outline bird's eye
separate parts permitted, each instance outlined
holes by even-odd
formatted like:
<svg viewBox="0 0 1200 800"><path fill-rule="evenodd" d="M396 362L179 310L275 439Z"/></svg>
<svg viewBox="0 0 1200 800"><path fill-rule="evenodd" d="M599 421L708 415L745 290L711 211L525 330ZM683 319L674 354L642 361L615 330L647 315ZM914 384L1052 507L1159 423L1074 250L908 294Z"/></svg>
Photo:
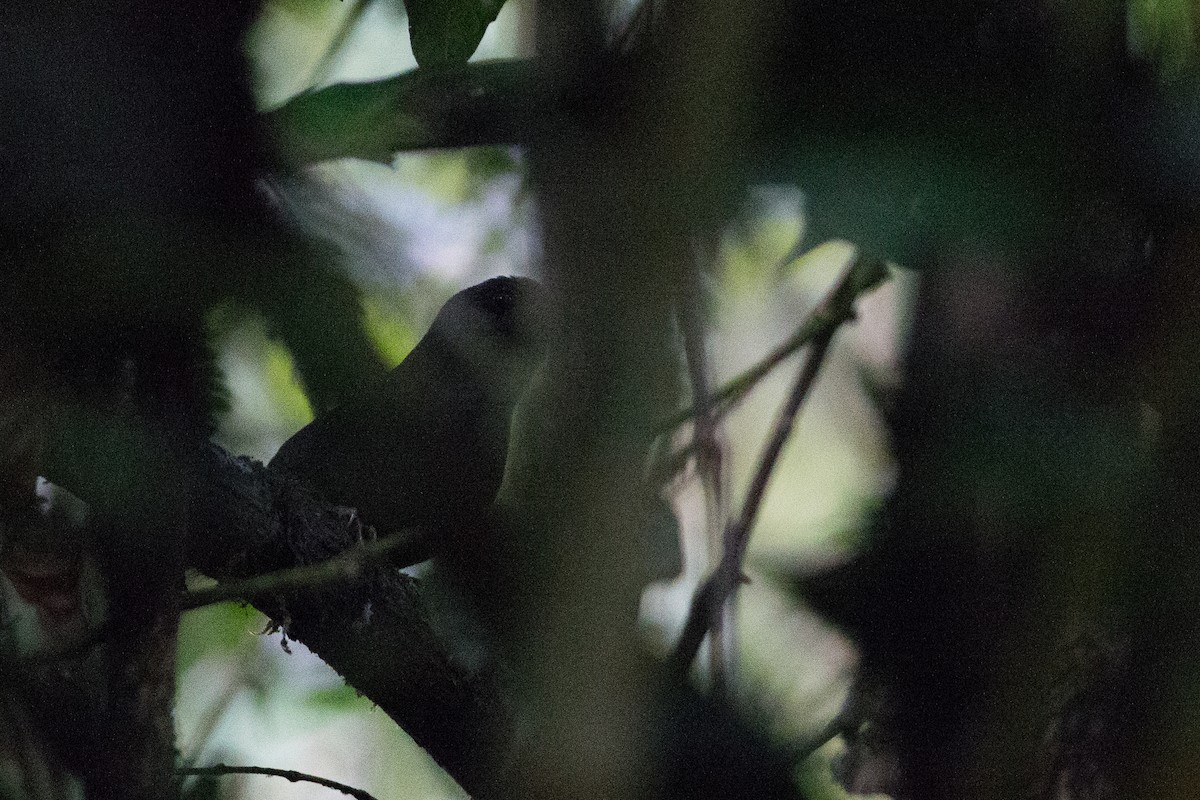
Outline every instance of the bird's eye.
<svg viewBox="0 0 1200 800"><path fill-rule="evenodd" d="M478 291L473 292L472 304L494 317L501 318L510 315L517 303L517 288L513 280L509 278L497 278L485 282L474 288Z"/></svg>
<svg viewBox="0 0 1200 800"><path fill-rule="evenodd" d="M510 290L504 290L485 297L476 305L489 314L499 319L510 315L516 304L515 294Z"/></svg>
<svg viewBox="0 0 1200 800"><path fill-rule="evenodd" d="M532 280L512 277L501 277L489 280L467 290L471 306L483 315L491 329L505 338L523 338L522 331L529 323L525 312L530 312Z"/></svg>

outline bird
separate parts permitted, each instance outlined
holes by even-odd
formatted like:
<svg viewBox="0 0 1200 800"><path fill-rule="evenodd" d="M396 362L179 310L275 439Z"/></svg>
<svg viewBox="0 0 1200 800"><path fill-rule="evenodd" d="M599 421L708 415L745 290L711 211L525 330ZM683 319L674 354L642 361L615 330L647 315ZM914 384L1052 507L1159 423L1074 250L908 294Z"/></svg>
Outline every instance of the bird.
<svg viewBox="0 0 1200 800"><path fill-rule="evenodd" d="M352 509L380 535L416 531L419 539L412 562L434 557L460 529L469 528L492 504L503 480L513 411L543 359L546 343L542 289L535 280L518 277L496 277L460 291L444 304L427 333L399 365L375 384L312 421L285 442L269 464L272 470L290 475L326 502Z"/></svg>

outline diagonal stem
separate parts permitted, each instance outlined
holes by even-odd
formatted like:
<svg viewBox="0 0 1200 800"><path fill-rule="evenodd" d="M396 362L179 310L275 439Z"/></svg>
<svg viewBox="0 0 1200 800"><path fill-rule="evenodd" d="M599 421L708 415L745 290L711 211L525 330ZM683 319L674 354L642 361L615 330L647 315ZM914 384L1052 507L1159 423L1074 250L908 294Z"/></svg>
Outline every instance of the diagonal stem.
<svg viewBox="0 0 1200 800"><path fill-rule="evenodd" d="M823 330L813 339L811 351L773 427L772 433L762 454L740 515L726 537L729 546L716 570L695 594L684 630L668 662L668 671L672 677L681 680L685 677L710 627L713 614L731 597L743 579L742 566L750 535L776 463L794 428L795 417L814 384L836 330L836 324Z"/></svg>
<svg viewBox="0 0 1200 800"><path fill-rule="evenodd" d="M823 333L835 329L844 322L853 318L853 304L860 297L880 285L887 277L886 263L857 255L819 304L803 321L796 331L765 358L711 394L710 401L718 415L727 413L754 388L757 384L780 364ZM665 422L660 428L662 432L667 432L695 417L698 410L693 406L684 409Z"/></svg>
<svg viewBox="0 0 1200 800"><path fill-rule="evenodd" d="M351 0L351 6L343 15L333 36L324 49L320 58L310 74L307 84L307 90L311 91L317 88L319 84L328 78L335 61L360 21L369 4L369 0Z"/></svg>

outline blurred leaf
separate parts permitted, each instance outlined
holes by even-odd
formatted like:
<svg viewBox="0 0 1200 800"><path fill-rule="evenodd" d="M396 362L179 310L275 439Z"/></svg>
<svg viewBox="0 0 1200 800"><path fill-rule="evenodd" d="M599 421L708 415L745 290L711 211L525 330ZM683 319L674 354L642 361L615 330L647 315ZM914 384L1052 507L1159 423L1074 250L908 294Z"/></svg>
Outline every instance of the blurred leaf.
<svg viewBox="0 0 1200 800"><path fill-rule="evenodd" d="M721 262L724 266L724 274L729 286L736 291L756 290L762 283L779 277L777 268L793 250L803 229L803 221L799 219L787 219L771 216L763 216L748 220L744 220L738 231L724 240L721 245Z"/></svg>
<svg viewBox="0 0 1200 800"><path fill-rule="evenodd" d="M337 85L299 95L268 116L279 132L285 155L298 164L348 156L389 164L395 151L410 142L425 142L429 137L429 131L412 112L408 101L410 81L406 75L384 81Z"/></svg>
<svg viewBox="0 0 1200 800"><path fill-rule="evenodd" d="M414 56L421 67L447 66L465 63L476 50L488 26L496 18L504 0L405 0L409 21L410 37Z"/></svg>
<svg viewBox="0 0 1200 800"><path fill-rule="evenodd" d="M1131 52L1152 64L1160 81L1169 84L1195 71L1199 49L1197 40L1198 24L1194 0L1133 0L1128 7L1128 35Z"/></svg>
<svg viewBox="0 0 1200 800"><path fill-rule="evenodd" d="M368 333L388 365L398 365L415 346L420 337L406 318L379 293L365 294L363 302L364 322Z"/></svg>
<svg viewBox="0 0 1200 800"><path fill-rule="evenodd" d="M266 381L276 405L280 418L301 425L309 423L315 416L313 407L302 387L297 381L297 373L292 356L286 347L274 341L267 341Z"/></svg>
<svg viewBox="0 0 1200 800"><path fill-rule="evenodd" d="M499 253L503 250L509 239L508 232L500 228L494 227L489 229L480 246L480 255L491 255Z"/></svg>
<svg viewBox="0 0 1200 800"><path fill-rule="evenodd" d="M846 800L851 797L861 797L861 795L850 795L835 782L828 758L823 754L819 754L801 763L798 770L798 782L808 800Z"/></svg>
<svg viewBox="0 0 1200 800"><path fill-rule="evenodd" d="M306 698L307 705L316 710L324 711L343 712L357 711L362 708L364 703L362 695L346 683L339 686L320 689L310 692Z"/></svg>
<svg viewBox="0 0 1200 800"><path fill-rule="evenodd" d="M481 182L487 182L500 176L520 171L521 163L512 150L504 147L480 147L470 149L465 152L465 157L468 168L474 177Z"/></svg>
<svg viewBox="0 0 1200 800"><path fill-rule="evenodd" d="M320 19L324 17L331 0L271 0L271 4L280 8L289 14L307 19Z"/></svg>
<svg viewBox="0 0 1200 800"><path fill-rule="evenodd" d="M264 621L262 614L250 607L231 603L225 603L194 610L182 616L178 637L177 662L177 674L181 676L203 656L230 654L253 642L255 633L263 629Z"/></svg>
<svg viewBox="0 0 1200 800"><path fill-rule="evenodd" d="M379 81L337 85L301 94L265 116L268 125L273 128L287 158L298 165L348 156L390 164L395 152L519 141L525 137L537 100L531 85L530 64L520 60L496 60L436 69L419 69Z"/></svg>
<svg viewBox="0 0 1200 800"><path fill-rule="evenodd" d="M269 331L288 346L303 382L309 400L317 411L332 408L383 373L383 367L363 324L360 291L350 278L339 270L326 267L314 259L297 264L295 269L283 271L261 287L261 309L269 324Z"/></svg>
<svg viewBox="0 0 1200 800"><path fill-rule="evenodd" d="M476 180L469 167L468 162L461 151L447 151L421 157L411 164L414 168L414 174L433 196L448 203L460 204L477 197L482 184Z"/></svg>
<svg viewBox="0 0 1200 800"><path fill-rule="evenodd" d="M683 567L683 556L680 538L680 527L679 522L670 504L660 499L652 503L646 514L643 523L638 529L640 546L642 550L642 562L645 568L647 582L672 580L678 577Z"/></svg>
<svg viewBox="0 0 1200 800"><path fill-rule="evenodd" d="M1072 163L1065 154L1066 141L1043 141L1046 132L1022 129L1018 123L988 118L938 132L888 130L880 135L863 135L852 138L820 132L809 137L786 156L784 168L805 191L807 203L805 242L811 245L831 239L847 239L867 253L913 269L926 265L929 250L936 242L970 240L1005 248L1043 238L1054 210L1069 198L1066 181Z"/></svg>
<svg viewBox="0 0 1200 800"><path fill-rule="evenodd" d="M485 191L496 178L522 172L522 163L505 147L473 147L464 149L449 150L398 159L393 166L410 181L421 185L435 197L449 204L477 203L483 200Z"/></svg>

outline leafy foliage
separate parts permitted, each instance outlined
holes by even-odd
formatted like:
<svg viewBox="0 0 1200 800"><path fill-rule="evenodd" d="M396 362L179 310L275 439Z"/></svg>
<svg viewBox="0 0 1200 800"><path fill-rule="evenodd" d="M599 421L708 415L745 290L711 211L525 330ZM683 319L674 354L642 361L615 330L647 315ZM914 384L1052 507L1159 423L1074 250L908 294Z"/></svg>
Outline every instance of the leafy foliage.
<svg viewBox="0 0 1200 800"><path fill-rule="evenodd" d="M404 0L408 13L411 42L414 56L421 67L441 67L465 63L476 50L487 28L496 19L504 0Z"/></svg>
<svg viewBox="0 0 1200 800"><path fill-rule="evenodd" d="M163 675L244 644L248 611L227 608L194 613L179 639L150 623L181 582L184 527L207 507L182 509L192 453L222 399L205 329L214 309L252 310L278 339L275 370L297 369L319 416L410 350L418 326L394 320L386 295L369 296L254 196L254 178L273 169L351 156L391 165L398 150L476 147L456 159L450 201L478 200L487 179L531 165L550 282L561 295L556 360L517 452L530 467L507 561L470 553L505 579L491 602L515 614L498 636L527 695L546 699L531 713L540 768L512 767L533 788L582 795L631 771L633 730L654 712L630 643L638 589L627 577L650 429L677 409L678 361L691 361L695 406L725 413L724 391L706 389L702 330L686 330L696 239L720 253L724 219L750 180L769 179L804 191L807 241L843 236L865 252L924 270L905 382L891 420L898 475L861 559L804 584L810 602L856 637L897 761L922 796L1026 796L1047 717L1067 707L1059 741L1101 728L1103 747L1061 756L1052 777L1087 798L1072 779L1090 771L1156 797L1194 771L1194 756L1197 600L1196 487L1196 281L1195 98L1166 107L1195 87L1197 13L1185 0L1080 3L777 2L766 25L749 25L760 4L645 2L617 49L605 53L600 4L539 3L553 76L528 61L469 64L503 0L405 0L416 72L306 93L264 118L282 144L277 159L263 155L238 54L249 12L244 3L198 17L182 5L125 26L112 23L122 3L53 7L64 41L48 43L35 4L20 2L0 48L0 99L27 112L0 123L0 210L0 243L12 273L1 305L5 402L59 413L60 440L41 440L48 424L0 407L0 452L21 455L17 484L58 469L100 512L96 539L114 598L112 679L127 691L112 707L126 713L151 694L169 711L169 681L143 693L129 678L157 658ZM383 569L347 590L278 601L289 636L337 643L330 665L399 720L472 792L522 796L520 783L496 789L492 749L480 756L473 735L508 746L507 715L486 672L465 674L428 631L415 582ZM684 697L644 756L680 796L794 796L789 760L716 698ZM196 526L193 544L235 534L208 571L223 578L333 554L344 541L305 539L326 512L273 487L260 465L230 459L246 506L270 498L267 523ZM1086 671L1073 703L1047 704L1066 632L1081 619L1104 628L1108 616L1134 618ZM851 319L862 284L838 293L832 328L800 328L775 361L732 386L740 399L768 369L816 341L779 428L786 434L839 323ZM799 219L744 234L747 258L704 274L743 287L763 269L790 270ZM417 675L453 691L410 719L390 691ZM716 464L701 420L682 460ZM352 688L312 696L333 710L358 703ZM130 744L149 714L106 722ZM128 757L87 774L150 774ZM584 742L596 774L571 768L575 743ZM742 508L761 502L774 462L763 458L763 477ZM1125 715L1133 706L1152 724L1141 735ZM1102 682L1122 699L1088 702ZM353 480L393 489L372 469ZM742 565L731 562L729 594Z"/></svg>

